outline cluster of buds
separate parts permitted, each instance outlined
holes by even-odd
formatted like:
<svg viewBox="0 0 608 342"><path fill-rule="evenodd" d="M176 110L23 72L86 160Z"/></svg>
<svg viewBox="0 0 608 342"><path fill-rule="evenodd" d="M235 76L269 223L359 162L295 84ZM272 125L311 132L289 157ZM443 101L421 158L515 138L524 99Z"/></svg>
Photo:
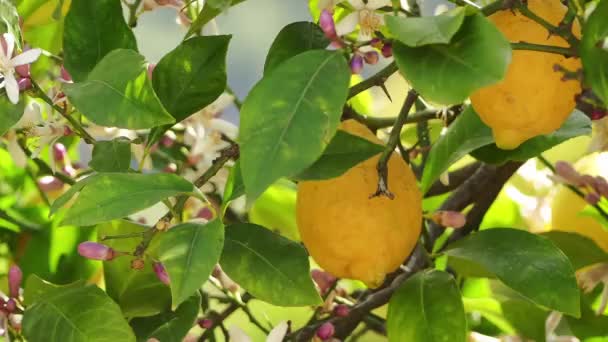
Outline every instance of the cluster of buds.
<svg viewBox="0 0 608 342"><path fill-rule="evenodd" d="M12 265L9 269L8 276L8 285L9 293L7 299L6 297L0 298L0 320L7 320L8 324L12 328L17 331L21 329L21 322L23 309L20 298L20 289L23 278L23 274L20 268L16 265ZM8 331L4 331L0 336L4 334L8 334Z"/></svg>
<svg viewBox="0 0 608 342"><path fill-rule="evenodd" d="M558 161L555 165L555 173L552 177L555 181L573 186L577 188L583 192L585 196L585 201L591 205L595 205L599 202L601 198L608 198L608 182L602 176L593 176L586 174L581 174L577 171L574 168L570 163L563 161Z"/></svg>

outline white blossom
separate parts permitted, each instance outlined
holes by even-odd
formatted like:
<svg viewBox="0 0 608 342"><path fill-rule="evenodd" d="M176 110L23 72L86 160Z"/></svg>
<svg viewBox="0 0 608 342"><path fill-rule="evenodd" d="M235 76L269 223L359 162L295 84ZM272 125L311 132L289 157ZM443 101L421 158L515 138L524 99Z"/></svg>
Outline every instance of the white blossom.
<svg viewBox="0 0 608 342"><path fill-rule="evenodd" d="M355 31L358 24L359 30L358 40L363 41L371 39L373 32L378 31L384 24L384 14L378 12L377 9L387 6L391 6L391 2L388 0L368 0L366 4L363 0L347 0L354 9L354 11L345 17L336 24L336 31L339 36L345 35Z"/></svg>
<svg viewBox="0 0 608 342"><path fill-rule="evenodd" d="M13 57L13 53L15 45L15 38L12 33L4 33L3 38L6 45L6 51L4 48L0 48L0 76L2 76L2 80L0 83L0 88L5 88L8 98L13 104L17 104L19 100L19 88L17 80L15 77L15 67L32 63L37 60L41 53L41 49L32 49L24 52Z"/></svg>
<svg viewBox="0 0 608 342"><path fill-rule="evenodd" d="M287 332L289 325L287 321L283 321L276 325L269 333L266 339L266 342L282 342ZM245 332L238 327L233 325L228 330L231 342L251 342L252 340Z"/></svg>

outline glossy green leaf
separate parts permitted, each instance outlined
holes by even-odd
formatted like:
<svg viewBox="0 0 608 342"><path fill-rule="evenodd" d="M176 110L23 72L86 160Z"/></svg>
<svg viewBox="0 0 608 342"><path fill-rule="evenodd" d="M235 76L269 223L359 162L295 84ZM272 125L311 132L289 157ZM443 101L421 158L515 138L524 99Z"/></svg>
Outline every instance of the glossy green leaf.
<svg viewBox="0 0 608 342"><path fill-rule="evenodd" d="M257 298L274 305L285 306L298 306L317 305L322 302L309 274L310 268L307 254L302 246L260 226L246 223L232 225L226 228L226 240L220 263L225 272L235 281Z"/></svg>
<svg viewBox="0 0 608 342"><path fill-rule="evenodd" d="M350 76L350 71L342 54L323 50L312 50L300 54L279 65L274 71L264 78L251 90L242 107L241 114L239 143L241 148L241 165L246 192L250 200L254 199L275 181L284 176L291 176L303 170L319 158L336 131L347 96Z"/></svg>
<svg viewBox="0 0 608 342"><path fill-rule="evenodd" d="M388 341L433 342L447 341L454 342L465 342L467 338L467 327L462 299L454 278L446 272L435 270L430 270L417 273L405 282L393 295L389 303L387 323Z"/></svg>
<svg viewBox="0 0 608 342"><path fill-rule="evenodd" d="M286 179L281 179L272 185L254 201L248 213L249 222L264 227L285 237L293 241L300 241L300 237L296 220L297 185L293 182Z"/></svg>
<svg viewBox="0 0 608 342"><path fill-rule="evenodd" d="M103 173L90 176L75 184L76 190L67 192L56 200L63 204L67 202L76 191L81 191L74 203L68 210L62 222L66 225L70 224L78 226L92 225L124 217L149 207L171 196L184 193L191 193L196 190L192 184L179 176L172 174ZM55 205L54 210L59 209Z"/></svg>
<svg viewBox="0 0 608 342"><path fill-rule="evenodd" d="M240 165L240 161L238 159L231 169L224 191L223 195L222 208L223 213L230 202L244 195L245 194L245 190L242 178Z"/></svg>
<svg viewBox="0 0 608 342"><path fill-rule="evenodd" d="M174 311L166 311L154 316L148 317L136 318L130 321L130 323L134 330L138 341L145 342L151 338L155 338L160 341L167 342L182 342L187 333L195 324L200 308L201 300L200 295L197 293L184 302Z"/></svg>
<svg viewBox="0 0 608 342"><path fill-rule="evenodd" d="M565 123L556 131L547 135L538 136L526 141L514 150L503 150L497 147L494 143L481 147L470 154L477 159L488 163L497 164L501 164L510 160L521 161L525 161L538 155L546 150L567 140L578 136L591 134L591 120L583 113L575 110Z"/></svg>
<svg viewBox="0 0 608 342"><path fill-rule="evenodd" d="M224 8L218 9L206 2L194 21L192 22L188 31L185 37L189 37L200 31L203 27L217 16L222 13ZM231 0L230 6L234 6L246 0Z"/></svg>
<svg viewBox="0 0 608 342"><path fill-rule="evenodd" d="M225 35L194 37L183 42L171 52L164 56L156 66L152 77L154 89L167 111L179 122L201 109L212 103L226 89L226 53L231 36Z"/></svg>
<svg viewBox="0 0 608 342"><path fill-rule="evenodd" d="M88 165L97 172L124 172L129 169L131 160L131 146L129 140L119 139L108 141L100 141L95 144L92 153L92 159Z"/></svg>
<svg viewBox="0 0 608 342"><path fill-rule="evenodd" d="M446 134L442 135L432 147L427 160L423 173L421 181L421 187L424 194L427 191L436 179L454 163L472 151L494 142L491 129L483 123L476 112L469 105L457 118L449 127Z"/></svg>
<svg viewBox="0 0 608 342"><path fill-rule="evenodd" d="M107 54L95 67L89 74L86 81L72 84L64 84L63 87L71 102L79 111L92 121L99 125L135 129L150 128L165 124L173 123L175 119L167 112L154 92L150 81L147 76L146 67L144 57L132 50L118 49Z"/></svg>
<svg viewBox="0 0 608 342"><path fill-rule="evenodd" d="M608 104L608 49L605 48L608 37L608 21L605 14L608 13L608 1L599 1L596 8L587 19L583 28L581 44L579 48L585 76L585 80L592 88L594 92L602 99L605 104Z"/></svg>
<svg viewBox="0 0 608 342"><path fill-rule="evenodd" d="M87 341L92 342L113 341L128 342L135 341L135 336L127 322L123 317L118 305L100 289L93 285L83 287L64 289L59 289L47 292L26 308L23 319L23 335L30 341L69 342Z"/></svg>
<svg viewBox="0 0 608 342"><path fill-rule="evenodd" d="M172 228L162 235L158 248L158 258L164 265L169 275L172 298L172 308L174 309L191 296L206 282L215 265L219 260L224 242L224 228L222 222L217 219L204 225L191 223L182 224Z"/></svg>
<svg viewBox="0 0 608 342"><path fill-rule="evenodd" d="M169 287L159 281L151 266L152 261L147 258L145 268L141 270L132 270L131 265L132 257L120 257L111 261L103 262L103 267L106 292L120 307L125 317L138 317L155 315L167 310L171 304L171 296ZM99 241L105 236L114 236L124 234L144 233L148 228L135 223L124 220L116 220L97 225ZM134 237L125 239L112 239L102 242L118 251L134 251L142 238Z"/></svg>
<svg viewBox="0 0 608 342"><path fill-rule="evenodd" d="M556 231L552 231L540 234L552 241L569 259L576 270L600 262L608 262L608 254L597 245L594 241L587 237L572 232Z"/></svg>
<svg viewBox="0 0 608 342"><path fill-rule="evenodd" d="M546 341L545 330L545 322L548 316L548 312L528 301L524 299L517 299L509 298L501 301L501 306L504 316L516 330L517 335L535 341Z"/></svg>
<svg viewBox="0 0 608 342"><path fill-rule="evenodd" d="M279 33L273 42L266 58L264 69L264 74L266 75L280 64L288 59L306 51L316 49L324 49L331 43L317 24L306 22L295 22L284 27Z"/></svg>
<svg viewBox="0 0 608 342"><path fill-rule="evenodd" d="M10 0L0 0L0 33L11 33L15 38L15 43L18 48L21 48L21 31L19 21L19 14L13 4Z"/></svg>
<svg viewBox="0 0 608 342"><path fill-rule="evenodd" d="M580 295L572 265L564 253L555 246L550 240L523 230L503 228L495 228L478 232L450 245L445 252L450 258L461 259L478 265L494 275L505 284L538 305L576 316L580 315Z"/></svg>
<svg viewBox="0 0 608 342"><path fill-rule="evenodd" d="M460 29L453 37L449 44L435 44L418 47L409 47L398 42L393 45L394 56L400 71L409 82L425 99L446 105L459 103L465 100L474 91L502 80L506 72L511 59L511 48L509 43L496 26L481 14L466 17Z"/></svg>
<svg viewBox="0 0 608 342"><path fill-rule="evenodd" d="M384 148L383 146L369 141L369 140L350 134L339 129L326 148L320 158L309 167L294 177L299 180L322 180L337 177L343 174L356 165L382 152Z"/></svg>
<svg viewBox="0 0 608 342"><path fill-rule="evenodd" d="M23 304L27 306L32 304L40 299L46 294L55 290L60 291L64 291L75 288L80 288L85 286L86 282L82 280L77 282L65 285L57 285L49 282L41 278L35 274L31 274L27 279L25 283L23 294L24 298Z"/></svg>
<svg viewBox="0 0 608 342"><path fill-rule="evenodd" d="M72 0L70 9L65 19L64 38L64 65L76 82L87 80L87 74L110 52L116 49L128 49L137 50L137 45L134 35L123 19L121 0Z"/></svg>
<svg viewBox="0 0 608 342"><path fill-rule="evenodd" d="M2 136L20 120L24 112L25 106L25 102L23 98L16 105L11 103L8 98L4 93L0 93L0 136Z"/></svg>
<svg viewBox="0 0 608 342"><path fill-rule="evenodd" d="M385 16L386 23L391 33L402 43L411 47L415 47L432 44L448 44L461 26L465 18L465 7L458 7L436 16L416 17Z"/></svg>

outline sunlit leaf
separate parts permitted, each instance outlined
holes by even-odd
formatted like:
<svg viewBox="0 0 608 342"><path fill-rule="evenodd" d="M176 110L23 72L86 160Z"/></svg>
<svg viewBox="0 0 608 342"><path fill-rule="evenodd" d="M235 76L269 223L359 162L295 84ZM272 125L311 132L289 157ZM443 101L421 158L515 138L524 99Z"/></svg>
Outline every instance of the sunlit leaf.
<svg viewBox="0 0 608 342"><path fill-rule="evenodd" d="M602 99L605 104L608 104L608 51L606 42L608 38L608 21L605 14L608 13L608 1L599 1L595 9L585 22L580 48L580 52L585 76L585 81L590 84L594 92Z"/></svg>
<svg viewBox="0 0 608 342"><path fill-rule="evenodd" d="M436 16L414 17L385 16L386 23L391 33L402 43L408 46L413 47L421 46L431 44L448 44L461 26L465 18L465 7L458 7Z"/></svg>

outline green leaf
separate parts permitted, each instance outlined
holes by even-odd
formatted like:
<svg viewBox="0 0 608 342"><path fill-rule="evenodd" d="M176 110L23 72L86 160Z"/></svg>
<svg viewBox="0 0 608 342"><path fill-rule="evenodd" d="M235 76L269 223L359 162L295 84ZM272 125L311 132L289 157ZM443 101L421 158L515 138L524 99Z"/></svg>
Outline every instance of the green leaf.
<svg viewBox="0 0 608 342"><path fill-rule="evenodd" d="M442 135L432 147L427 160L423 173L421 181L422 192L425 193L437 178L451 166L455 162L465 156L472 151L494 142L491 129L483 123L476 112L469 105L457 118L449 127L446 134Z"/></svg>
<svg viewBox="0 0 608 342"><path fill-rule="evenodd" d="M608 1L599 1L596 8L587 19L583 28L583 34L579 50L580 52L586 82L590 84L595 94L599 96L605 104L608 104L608 50L602 47L608 37L608 20L606 20L606 13L608 13Z"/></svg>
<svg viewBox="0 0 608 342"><path fill-rule="evenodd" d="M264 75L275 69L278 65L292 57L309 50L320 49L324 49L331 43L317 24L306 22L295 22L284 27L279 33L273 42L266 58L264 69Z"/></svg>
<svg viewBox="0 0 608 342"><path fill-rule="evenodd" d="M219 260L224 242L224 230L222 222L217 219L204 225L189 223L179 225L172 228L162 235L158 248L158 258L164 265L169 275L172 298L172 309L176 308L196 292L205 283L214 267Z"/></svg>
<svg viewBox="0 0 608 342"><path fill-rule="evenodd" d="M225 272L235 281L257 298L274 305L283 306L298 306L317 305L322 302L309 274L310 268L307 254L302 246L260 226L246 223L239 223L227 227L225 245L220 262Z"/></svg>
<svg viewBox="0 0 608 342"><path fill-rule="evenodd" d="M82 280L69 284L65 285L57 285L49 282L41 278L35 274L31 274L27 279L25 283L23 295L24 295L24 300L23 304L27 306L31 305L35 302L42 298L46 294L56 290L61 291L65 291L74 288L80 288L86 285L86 281Z"/></svg>
<svg viewBox="0 0 608 342"><path fill-rule="evenodd" d="M149 207L171 196L184 193L191 193L195 190L192 184L179 176L172 174L103 173L90 176L75 184L76 190L67 192L56 200L61 204L65 204L78 190L79 195L72 206L68 210L62 222L65 225L88 226L124 217ZM54 210L59 208L53 204Z"/></svg>
<svg viewBox="0 0 608 342"><path fill-rule="evenodd" d="M239 139L241 150L241 165L245 187L249 200L253 200L275 181L284 176L291 176L301 171L318 159L336 131L347 96L350 76L350 72L342 53L322 50L312 50L300 54L279 65L274 71L264 78L251 90L242 107Z"/></svg>
<svg viewBox="0 0 608 342"><path fill-rule="evenodd" d="M505 284L538 305L576 316L580 315L580 295L572 265L564 253L560 250L549 240L540 236L522 230L503 228L495 228L478 232L450 245L445 252L450 258L459 259L478 265L494 275Z"/></svg>
<svg viewBox="0 0 608 342"><path fill-rule="evenodd" d="M207 3L215 9L224 10L230 6L232 2L232 0L207 0L206 3Z"/></svg>
<svg viewBox="0 0 608 342"><path fill-rule="evenodd" d="M462 102L474 91L481 88L501 81L504 77L511 59L511 48L509 43L496 26L481 14L466 17L460 29L453 37L449 44L436 44L417 47L409 47L403 44L396 42L393 47L394 56L400 71L409 82L425 99L442 104L454 104Z"/></svg>
<svg viewBox="0 0 608 342"><path fill-rule="evenodd" d="M201 299L198 293L197 293L184 302L174 311L166 311L154 316L148 317L136 318L130 321L130 323L134 330L138 341L145 342L151 338L155 338L160 341L167 342L182 342L189 330L194 326L200 309Z"/></svg>
<svg viewBox="0 0 608 342"><path fill-rule="evenodd" d="M552 231L540 234L552 241L569 259L575 270L597 263L604 262L608 262L608 254L597 245L594 241L589 238L573 232L555 231Z"/></svg>
<svg viewBox="0 0 608 342"><path fill-rule="evenodd" d="M348 133L341 130L337 130L336 134L324 151L320 158L313 164L295 177L297 180L322 180L337 177L343 174L356 165L382 152L384 147L368 140Z"/></svg>
<svg viewBox="0 0 608 342"><path fill-rule="evenodd" d="M171 304L171 296L169 287L161 282L153 271L150 260L146 260L146 268L141 270L132 270L131 265L132 258L126 257L121 257L111 261L103 262L105 289L108 294L120 307L125 317L138 317L156 315L168 309ZM124 234L145 233L149 228L124 220L116 220L97 225L99 241L105 236L114 236ZM112 239L102 242L118 251L134 251L142 239L136 237L123 239Z"/></svg>
<svg viewBox="0 0 608 342"><path fill-rule="evenodd" d="M126 342L135 341L135 337L127 322L123 317L118 305L111 300L102 290L93 285L83 287L64 289L59 289L47 292L26 309L23 318L23 334L29 341L74 342L87 341L91 342L114 341Z"/></svg>
<svg viewBox="0 0 608 342"><path fill-rule="evenodd" d="M244 195L245 194L245 190L241 173L240 161L237 160L231 170L224 190L222 205L222 213L224 213L226 209L230 202Z"/></svg>
<svg viewBox="0 0 608 342"><path fill-rule="evenodd" d="M21 31L19 21L19 14L16 9L12 2L8 0L0 0L0 33L11 33L15 38L15 43L17 48L21 49ZM1 131L0 135L2 135Z"/></svg>
<svg viewBox="0 0 608 342"><path fill-rule="evenodd" d="M110 52L116 49L128 49L137 50L137 44L133 33L124 21L120 0L72 0L70 9L65 19L65 24L63 40L64 50L64 65L76 82L84 81L91 70Z"/></svg>
<svg viewBox="0 0 608 342"><path fill-rule="evenodd" d="M203 7L197 16L195 20L191 23L190 28L187 33L185 37L189 37L200 31L203 27L217 16L223 12L223 8L218 9L211 5L207 2L205 2ZM230 6L234 6L246 0L231 0Z"/></svg>
<svg viewBox="0 0 608 342"><path fill-rule="evenodd" d="M20 120L24 112L25 106L25 100L21 99L17 105L13 104L9 101L7 96L4 94L0 94L0 136L2 136Z"/></svg>
<svg viewBox="0 0 608 342"><path fill-rule="evenodd" d="M222 94L226 87L226 53L231 36L227 35L193 37L183 42L172 51L163 57L155 68L152 77L154 89L167 111L179 122L201 109L209 105Z"/></svg>
<svg viewBox="0 0 608 342"><path fill-rule="evenodd" d="M465 342L467 338L467 327L464 308L460 293L452 276L446 272L435 270L430 270L417 273L405 282L393 295L389 303L387 323L388 341L431 342L447 341L454 342Z"/></svg>
<svg viewBox="0 0 608 342"><path fill-rule="evenodd" d="M573 112L565 123L556 131L547 135L541 135L526 141L514 150L503 150L492 144L482 147L472 152L471 155L477 159L488 163L497 164L501 164L510 160L525 161L538 155L546 150L567 140L578 136L591 134L591 120L583 113L577 110Z"/></svg>
<svg viewBox="0 0 608 342"><path fill-rule="evenodd" d="M129 170L131 159L131 150L130 141L122 139L117 139L109 141L100 141L95 144L92 153L92 159L89 166L96 171L101 172L123 172Z"/></svg>
<svg viewBox="0 0 608 342"><path fill-rule="evenodd" d="M157 97L147 76L146 67L144 57L132 50L118 49L107 54L95 67L90 73L86 81L63 85L65 91L73 105L83 114L98 125L134 129L143 129L171 123L176 120L166 111Z"/></svg>
<svg viewBox="0 0 608 342"><path fill-rule="evenodd" d="M465 7L457 7L453 9L437 16L417 17L409 17L385 16L386 23L391 33L402 43L411 47L415 47L432 44L448 44L461 27L465 17Z"/></svg>

